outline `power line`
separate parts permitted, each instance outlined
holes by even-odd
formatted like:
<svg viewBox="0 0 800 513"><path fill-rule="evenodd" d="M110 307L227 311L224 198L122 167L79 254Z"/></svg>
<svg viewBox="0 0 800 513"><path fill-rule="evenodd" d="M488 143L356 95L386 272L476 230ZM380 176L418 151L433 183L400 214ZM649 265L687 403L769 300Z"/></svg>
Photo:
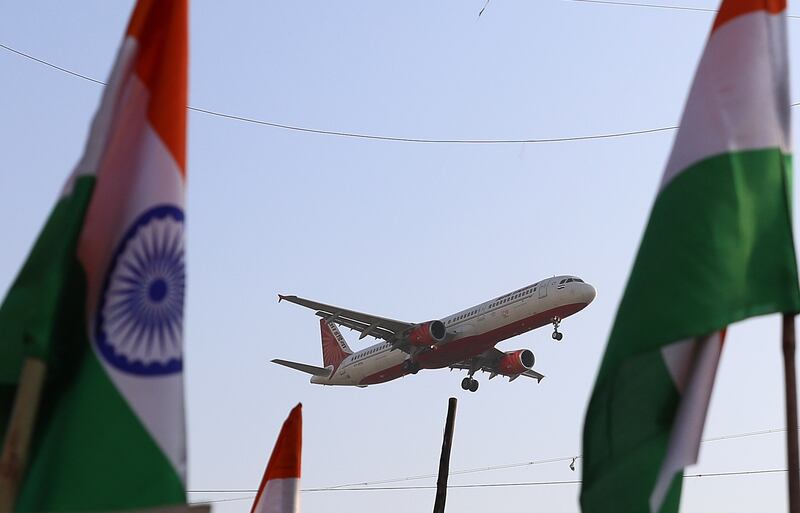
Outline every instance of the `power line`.
<svg viewBox="0 0 800 513"><path fill-rule="evenodd" d="M485 483L476 483L457 485L448 485L447 489L493 488L517 487L528 486L546 486L572 484L580 484L582 480L567 480L565 481L548 481L526 482ZM320 492L347 491L394 491L417 490L425 490L436 489L437 485L413 485L409 486L365 487L339 488L332 489L326 488L313 488L303 489L302 491L307 493Z"/></svg>
<svg viewBox="0 0 800 513"><path fill-rule="evenodd" d="M461 475L509 469L529 466L581 459L582 455L568 456L514 463L470 468L452 471L450 475ZM373 488L377 485L388 484L432 478L438 474L424 474L364 482L354 482L317 488L313 490L332 490L362 488L368 487ZM724 435L703 439L700 443L711 443L721 441L774 434L786 432L786 428L773 428L769 429ZM256 489L201 489L199 490L189 490L189 493L256 493Z"/></svg>
<svg viewBox="0 0 800 513"><path fill-rule="evenodd" d="M575 459L581 459L582 455L566 456L540 460L533 460L522 462L457 470L452 472L451 475L460 475L510 469L558 462L569 461ZM437 476L437 474L424 474L426 475L410 476L376 481L351 483L330 486L326 488L334 489L348 487L378 485L432 478ZM787 431L784 427L771 429L731 434L702 440L701 443L706 443L779 433Z"/></svg>
<svg viewBox="0 0 800 513"><path fill-rule="evenodd" d="M448 485L448 489L493 488L522 487L541 486L564 485L569 485L580 484L583 480L566 480L562 481L507 482L501 483L475 483L459 485ZM341 491L388 491L421 490L436 489L436 485L418 485L414 486L380 487L360 487L331 489L327 488L311 488L300 490L307 493L318 492ZM684 478L723 477L780 473L785 473L788 469L766 469L764 470L756 470L695 474L685 475Z"/></svg>
<svg viewBox="0 0 800 513"><path fill-rule="evenodd" d="M187 502L190 505L205 504L216 503L231 502L245 500L252 500L255 496L255 494L243 497L220 499L207 500Z"/></svg>
<svg viewBox="0 0 800 513"><path fill-rule="evenodd" d="M343 491L388 491L421 490L436 489L431 485L393 486L374 486L436 477L434 473L375 481L352 483L321 487L302 489L301 492L308 493ZM464 469L453 471L450 475L459 475L558 462L583 458L579 455L515 463ZM549 481L496 483L477 483L461 485L451 485L447 488L476 488L536 486L579 484L581 480ZM209 494L222 493L248 493L252 495L242 497L219 499L196 502L202 503L231 502L252 499L257 490L253 489L202 489L187 491L196 494L205 493ZM721 441L774 434L786 432L786 428L774 428L770 429L725 435L704 439L701 443L711 443ZM718 477L769 474L787 471L784 469L768 469L742 471L692 474L683 476L687 478Z"/></svg>
<svg viewBox="0 0 800 513"><path fill-rule="evenodd" d="M473 468L451 471L449 475L461 475L522 467L543 464L572 460L574 458L580 458L580 456L561 457L542 460L535 460L524 462ZM432 478L437 477L437 474L426 474L424 475L410 476L398 478L394 478L377 481L352 483L336 485L328 487L332 489L357 486L368 486L401 482Z"/></svg>
<svg viewBox="0 0 800 513"><path fill-rule="evenodd" d="M657 4L652 4L627 2L608 0L563 0L566 1L584 3L601 4L619 6L638 7L664 9L673 10L694 11L716 13L717 9L682 6L676 6ZM786 14L786 18L800 18L800 16Z"/></svg>
<svg viewBox="0 0 800 513"><path fill-rule="evenodd" d="M10 52L57 70L71 75L103 86L108 85L104 82L56 65L5 45L0 42L0 47Z"/></svg>
<svg viewBox="0 0 800 513"><path fill-rule="evenodd" d="M578 136L520 139L449 139L400 137L318 129L285 124L236 115L187 105L188 110L216 117L292 131L350 138L396 142L432 144L536 144L581 141L618 138L676 130L678 126L669 126L647 129ZM105 82L62 67L0 43L0 47L17 55L47 66L64 73L101 85L106 86ZM792 107L800 105L799 101L790 105ZM589 0L567 0L571 1L591 1Z"/></svg>
<svg viewBox="0 0 800 513"><path fill-rule="evenodd" d="M348 489L366 487L372 487L375 485L387 484L432 478L437 476L437 474L426 474L366 482L357 482L335 485L313 489L313 491L324 490L331 490ZM543 460L530 461L526 462L474 468L451 471L449 475L460 475L526 466L572 460L574 458L580 458L581 456L574 457L570 456ZM189 490L188 493L254 493L258 490L252 489L202 489L198 490Z"/></svg>
<svg viewBox="0 0 800 513"><path fill-rule="evenodd" d="M591 135L525 139L446 139L387 136L316 129L283 124L239 116L189 106L189 110L200 112L210 115L244 122L294 131L352 138L397 142L439 144L525 144L550 143L617 138L665 131L676 130L678 126L671 126L649 129Z"/></svg>
<svg viewBox="0 0 800 513"><path fill-rule="evenodd" d="M492 483L475 483L447 486L448 490L462 489L493 488L528 487L570 485L581 484L583 480L552 480L548 481L527 481ZM309 488L301 489L300 493L338 492L410 491L429 490L437 489L435 485L413 485L411 486L355 487L345 488ZM684 475L683 478L690 479L760 475L786 473L788 469L762 469L758 470L752 470L721 472L700 473ZM191 502L191 504L196 504L226 502L252 499L255 495L251 496ZM256 490L238 490L237 493L251 492L255 494Z"/></svg>
<svg viewBox="0 0 800 513"><path fill-rule="evenodd" d="M664 9L709 12L716 13L717 9L679 6L673 6L653 4L633 3L608 0L563 0L566 1L580 3L588 3L621 6L640 7Z"/></svg>
<svg viewBox="0 0 800 513"><path fill-rule="evenodd" d="M516 139L463 139L441 138L424 138L389 136L320 129L291 125L231 114L198 107L187 106L188 110L216 117L292 131L350 138L396 142L432 144L538 144L618 138L675 130L678 126L669 126L656 128L580 136ZM101 85L107 85L104 82L59 66L21 51L0 43L0 47L19 56L26 58L61 72Z"/></svg>
<svg viewBox="0 0 800 513"><path fill-rule="evenodd" d="M771 434L782 433L788 430L785 428L775 428L771 429L736 434L717 436L719 437L710 438L702 440L702 443L708 443L739 438L741 438Z"/></svg>

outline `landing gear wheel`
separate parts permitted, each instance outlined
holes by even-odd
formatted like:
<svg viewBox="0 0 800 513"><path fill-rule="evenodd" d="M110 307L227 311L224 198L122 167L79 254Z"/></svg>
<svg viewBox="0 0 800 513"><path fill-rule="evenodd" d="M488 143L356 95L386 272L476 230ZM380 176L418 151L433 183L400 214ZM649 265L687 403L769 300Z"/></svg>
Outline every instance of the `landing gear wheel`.
<svg viewBox="0 0 800 513"><path fill-rule="evenodd" d="M563 337L563 334L558 331L558 330L561 320L559 317L553 317L551 321L553 325L554 329L554 331L552 335L552 338L557 341L561 341Z"/></svg>
<svg viewBox="0 0 800 513"><path fill-rule="evenodd" d="M470 384L469 387L469 391L471 392L475 392L477 391L479 387L479 383L477 380L473 379L472 379Z"/></svg>
<svg viewBox="0 0 800 513"><path fill-rule="evenodd" d="M464 377L461 383L461 386L463 390L469 390L471 385L471 378L467 377Z"/></svg>

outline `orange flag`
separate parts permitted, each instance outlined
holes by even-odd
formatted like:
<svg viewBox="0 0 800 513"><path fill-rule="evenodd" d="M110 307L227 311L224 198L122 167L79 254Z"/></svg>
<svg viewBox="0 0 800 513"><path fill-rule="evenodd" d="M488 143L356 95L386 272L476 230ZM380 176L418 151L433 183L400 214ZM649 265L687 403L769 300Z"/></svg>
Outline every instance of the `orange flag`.
<svg viewBox="0 0 800 513"><path fill-rule="evenodd" d="M268 463L250 513L294 513L300 511L299 502L299 486L301 471L302 428L302 405L298 404L290 413L281 430Z"/></svg>

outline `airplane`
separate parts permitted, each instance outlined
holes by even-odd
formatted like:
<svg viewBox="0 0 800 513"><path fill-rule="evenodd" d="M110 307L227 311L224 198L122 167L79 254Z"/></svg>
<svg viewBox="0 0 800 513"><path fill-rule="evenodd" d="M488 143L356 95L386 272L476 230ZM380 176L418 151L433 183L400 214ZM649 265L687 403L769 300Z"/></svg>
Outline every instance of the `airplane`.
<svg viewBox="0 0 800 513"><path fill-rule="evenodd" d="M494 347L499 342L548 324L553 326L552 338L559 342L564 335L558 329L562 320L582 310L596 298L596 288L577 277L566 275L546 279L443 318L420 323L413 323L375 316L290 295L279 295L277 300L290 302L315 310L320 319L323 360L324 368L276 358L273 362L311 375L311 383L316 384L364 387L393 380L426 369L446 368L466 370L468 374L461 382L462 389L476 392L480 383L472 376L479 370L489 373L491 379L498 375L507 376L510 382L523 375L540 381L545 376L532 369L535 361L533 352L528 349L503 352ZM359 340L369 336L380 342L353 353L337 326L342 326L360 332Z"/></svg>

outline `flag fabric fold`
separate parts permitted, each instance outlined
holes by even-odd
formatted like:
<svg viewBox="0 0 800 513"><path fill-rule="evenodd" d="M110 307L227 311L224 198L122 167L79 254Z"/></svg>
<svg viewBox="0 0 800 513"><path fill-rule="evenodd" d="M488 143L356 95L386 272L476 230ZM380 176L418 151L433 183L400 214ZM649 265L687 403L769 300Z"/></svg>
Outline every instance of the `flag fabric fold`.
<svg viewBox="0 0 800 513"><path fill-rule="evenodd" d="M283 425L266 468L250 513L296 513L300 511L299 500L299 491L301 472L302 433L302 405L298 404L291 411L289 416Z"/></svg>
<svg viewBox="0 0 800 513"><path fill-rule="evenodd" d="M790 208L791 177L790 110L785 15L785 0L727 0L721 5L690 90L678 132L608 342L586 414L583 444L584 459L581 504L583 512L672 512L678 509L683 468L697 460L702 430L727 325L752 316L800 310L800 302Z"/></svg>
<svg viewBox="0 0 800 513"><path fill-rule="evenodd" d="M27 260L0 307L0 429L5 429L22 363L28 356L46 361L48 374L28 463L16 507L18 511L92 511L140 508L185 502L185 448L182 329L185 282L184 239L184 195L186 175L186 116L188 53L188 0L140 0L135 8L89 133L83 156L68 179L58 201Z"/></svg>

